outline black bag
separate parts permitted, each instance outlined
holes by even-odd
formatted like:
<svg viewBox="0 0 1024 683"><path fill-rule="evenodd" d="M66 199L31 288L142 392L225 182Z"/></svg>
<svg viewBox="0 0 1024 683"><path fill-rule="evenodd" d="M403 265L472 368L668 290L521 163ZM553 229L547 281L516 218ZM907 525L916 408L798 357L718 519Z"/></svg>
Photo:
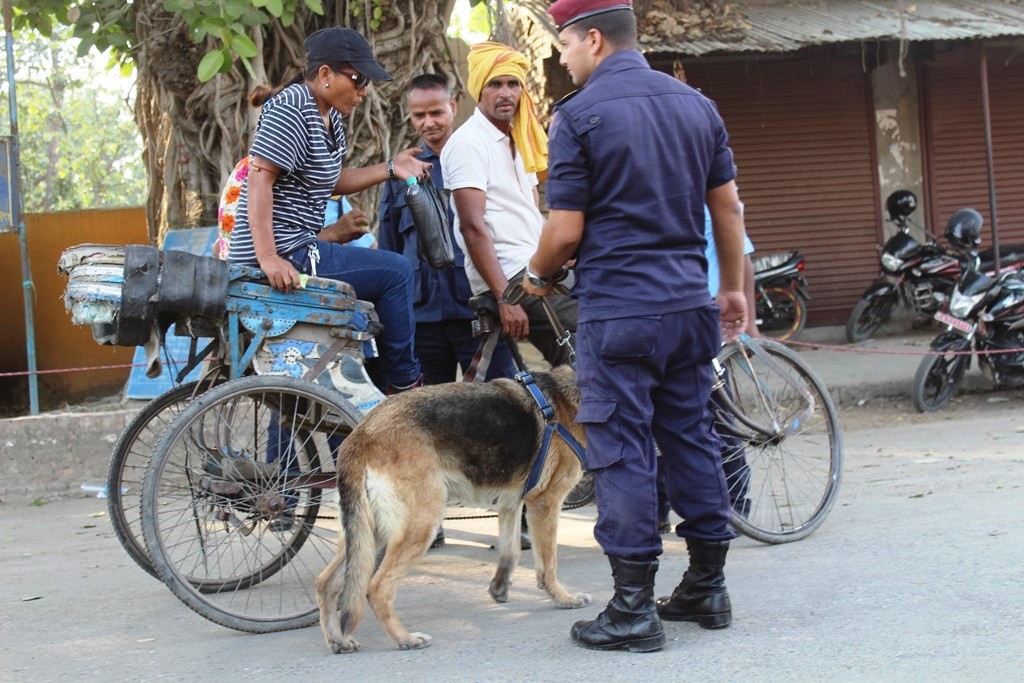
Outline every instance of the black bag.
<svg viewBox="0 0 1024 683"><path fill-rule="evenodd" d="M446 191L436 187L428 175L418 180L418 184L406 185L406 198L417 232L417 251L419 259L427 261L435 270L451 267L454 263L454 254L451 238L451 230L448 218L448 195Z"/></svg>

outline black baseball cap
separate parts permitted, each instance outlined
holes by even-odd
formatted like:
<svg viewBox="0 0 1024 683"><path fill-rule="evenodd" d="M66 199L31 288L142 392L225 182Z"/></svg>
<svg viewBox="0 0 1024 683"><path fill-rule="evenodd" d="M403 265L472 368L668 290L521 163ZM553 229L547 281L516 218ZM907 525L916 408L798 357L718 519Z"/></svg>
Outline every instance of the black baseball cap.
<svg viewBox="0 0 1024 683"><path fill-rule="evenodd" d="M306 59L309 64L319 64L344 62L349 64L365 76L374 81L390 81L394 78L376 61L371 48L365 37L353 29L342 27L332 27L318 30L308 36L305 41Z"/></svg>

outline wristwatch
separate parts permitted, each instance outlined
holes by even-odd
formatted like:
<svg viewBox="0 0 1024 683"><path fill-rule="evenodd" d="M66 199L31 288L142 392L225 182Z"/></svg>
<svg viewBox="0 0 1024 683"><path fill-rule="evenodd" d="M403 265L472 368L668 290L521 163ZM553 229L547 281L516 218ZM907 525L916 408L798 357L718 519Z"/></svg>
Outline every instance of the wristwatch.
<svg viewBox="0 0 1024 683"><path fill-rule="evenodd" d="M530 284L538 288L547 288L550 284L550 278L544 278L534 273L528 268L527 268L525 273L526 277Z"/></svg>
<svg viewBox="0 0 1024 683"><path fill-rule="evenodd" d="M397 180L398 178L395 169L394 163L394 159L388 159L386 164L389 180Z"/></svg>

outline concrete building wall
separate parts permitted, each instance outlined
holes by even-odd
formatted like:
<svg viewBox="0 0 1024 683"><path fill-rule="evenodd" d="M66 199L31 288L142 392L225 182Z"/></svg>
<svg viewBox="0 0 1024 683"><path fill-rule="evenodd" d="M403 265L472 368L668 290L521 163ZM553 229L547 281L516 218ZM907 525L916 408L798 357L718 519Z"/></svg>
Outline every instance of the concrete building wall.
<svg viewBox="0 0 1024 683"><path fill-rule="evenodd" d="M923 223L924 178L923 174L922 137L918 82L916 65L908 59L904 59L901 75L897 44L888 44L888 59L871 72L871 83L873 96L876 152L881 217L887 218L884 207L886 198L895 190L906 189L915 192L921 208L914 217L919 223ZM883 234L878 238L883 242L892 234L896 227L883 219L882 226Z"/></svg>

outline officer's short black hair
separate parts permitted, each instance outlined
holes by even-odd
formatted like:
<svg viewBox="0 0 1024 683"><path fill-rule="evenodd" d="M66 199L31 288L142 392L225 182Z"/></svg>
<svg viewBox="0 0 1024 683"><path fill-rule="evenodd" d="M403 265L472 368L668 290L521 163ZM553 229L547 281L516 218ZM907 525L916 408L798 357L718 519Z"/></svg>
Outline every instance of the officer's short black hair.
<svg viewBox="0 0 1024 683"><path fill-rule="evenodd" d="M438 89L442 90L450 97L452 92L447 79L444 75L429 73L424 73L413 78L409 87L409 91L420 89L421 90L431 90Z"/></svg>
<svg viewBox="0 0 1024 683"><path fill-rule="evenodd" d="M570 25L567 29L574 31L582 38L590 29L597 29L612 47L619 49L636 49L637 43L637 26L635 13L631 8L602 13L582 19Z"/></svg>

